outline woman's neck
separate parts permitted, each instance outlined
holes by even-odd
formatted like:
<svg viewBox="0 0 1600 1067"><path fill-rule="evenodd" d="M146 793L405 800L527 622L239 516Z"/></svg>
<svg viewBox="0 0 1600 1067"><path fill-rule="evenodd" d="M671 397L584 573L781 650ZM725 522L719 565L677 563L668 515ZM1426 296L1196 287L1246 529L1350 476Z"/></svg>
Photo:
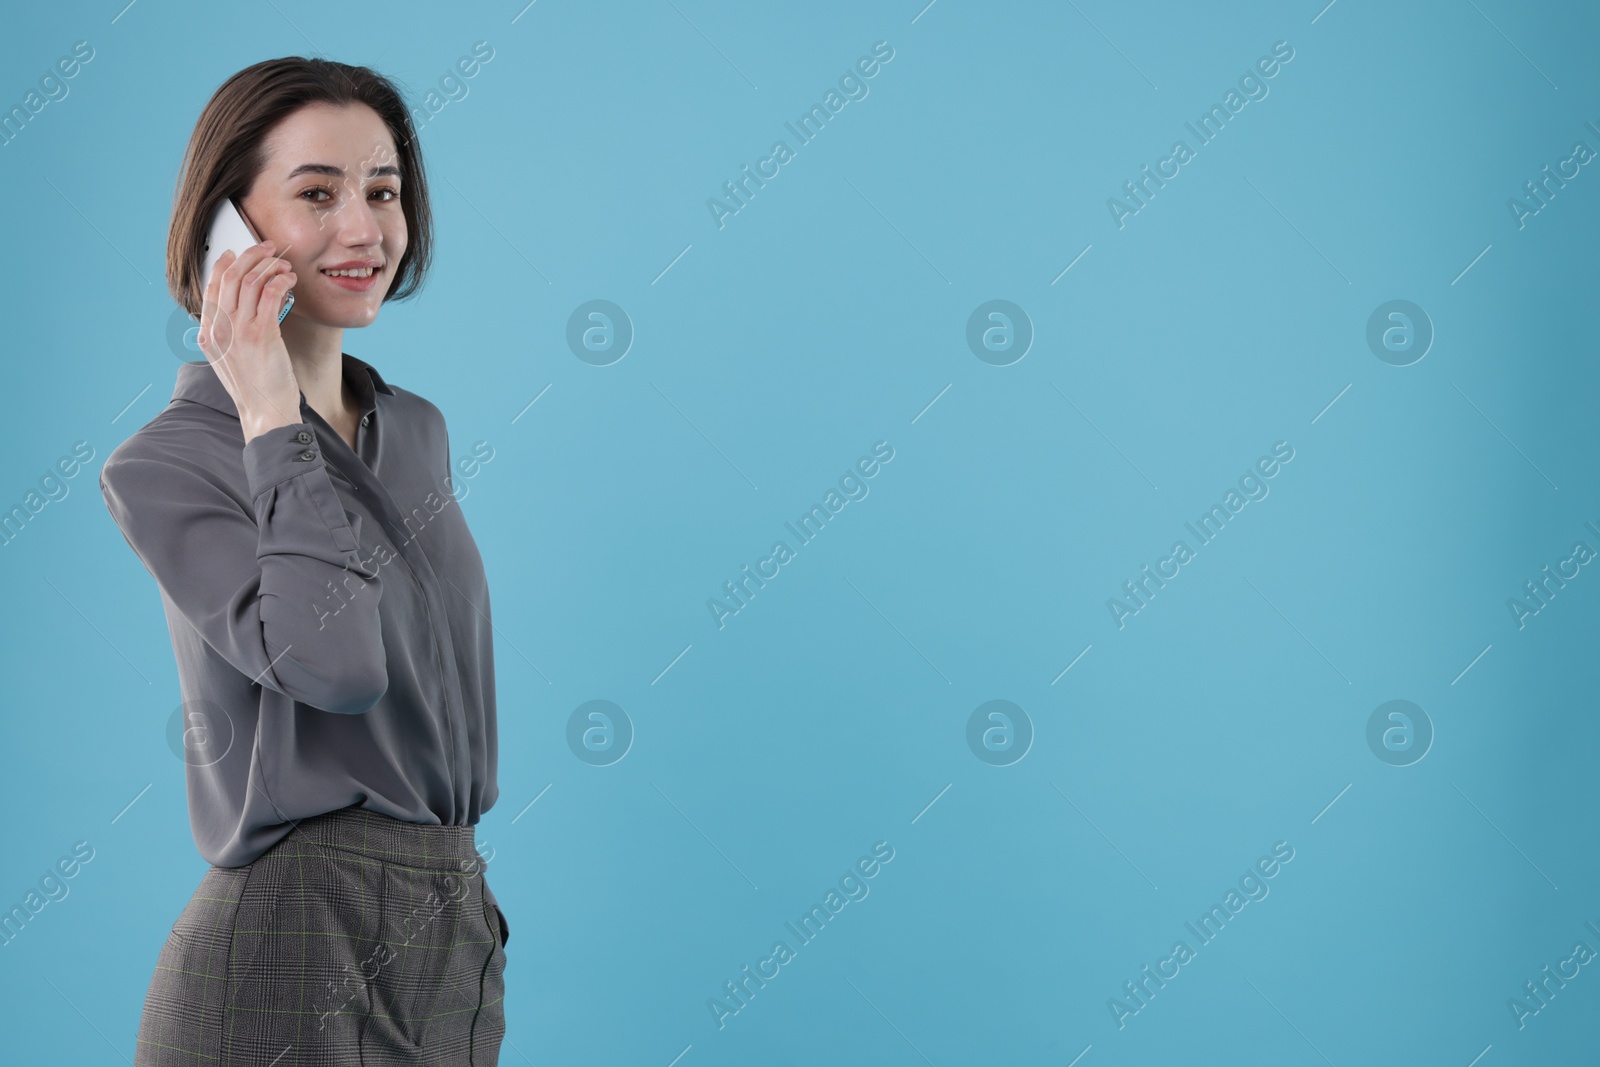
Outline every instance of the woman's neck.
<svg viewBox="0 0 1600 1067"><path fill-rule="evenodd" d="M342 345L342 329L316 326L304 333L291 314L282 324L285 343L298 386L308 405L332 425L339 425L352 413L355 401L344 381Z"/></svg>

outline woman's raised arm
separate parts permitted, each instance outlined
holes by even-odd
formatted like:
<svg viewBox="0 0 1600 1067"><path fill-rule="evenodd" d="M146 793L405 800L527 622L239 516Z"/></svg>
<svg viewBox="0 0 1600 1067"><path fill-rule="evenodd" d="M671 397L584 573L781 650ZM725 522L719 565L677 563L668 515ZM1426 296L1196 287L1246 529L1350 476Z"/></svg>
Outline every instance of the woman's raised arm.
<svg viewBox="0 0 1600 1067"><path fill-rule="evenodd" d="M314 707L337 713L361 713L386 693L388 678L378 607L382 589L377 564L360 560L358 533L361 515L344 511L309 423L267 429L242 447L253 515L206 469L176 457L114 451L102 468L100 482L106 504L129 544L185 619L233 666L258 683Z"/></svg>

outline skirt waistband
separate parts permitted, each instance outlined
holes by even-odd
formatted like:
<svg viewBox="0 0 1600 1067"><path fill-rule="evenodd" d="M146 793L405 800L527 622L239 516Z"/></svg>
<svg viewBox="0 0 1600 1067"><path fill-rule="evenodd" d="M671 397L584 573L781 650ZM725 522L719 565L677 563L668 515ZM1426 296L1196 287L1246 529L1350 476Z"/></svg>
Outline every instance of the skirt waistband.
<svg viewBox="0 0 1600 1067"><path fill-rule="evenodd" d="M483 870L487 865L476 849L474 827L469 825L441 825L412 823L359 807L349 807L302 819L270 852L311 847L341 850L393 865L470 873Z"/></svg>

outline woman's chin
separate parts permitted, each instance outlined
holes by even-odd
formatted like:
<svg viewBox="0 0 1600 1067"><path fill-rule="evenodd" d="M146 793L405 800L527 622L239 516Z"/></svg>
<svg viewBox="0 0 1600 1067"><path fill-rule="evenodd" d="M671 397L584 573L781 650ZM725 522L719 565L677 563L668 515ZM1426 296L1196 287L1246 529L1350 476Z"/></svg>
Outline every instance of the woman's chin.
<svg viewBox="0 0 1600 1067"><path fill-rule="evenodd" d="M348 329L357 329L371 325L377 317L379 309L377 306L366 306L323 308L303 308L297 305L285 321L286 326L290 319L297 319L301 325Z"/></svg>

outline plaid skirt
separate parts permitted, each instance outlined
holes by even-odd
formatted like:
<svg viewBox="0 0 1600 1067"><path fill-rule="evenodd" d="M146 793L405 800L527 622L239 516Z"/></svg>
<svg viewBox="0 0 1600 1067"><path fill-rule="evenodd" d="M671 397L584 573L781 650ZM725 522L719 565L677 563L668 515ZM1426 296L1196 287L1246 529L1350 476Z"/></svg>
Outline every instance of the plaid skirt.
<svg viewBox="0 0 1600 1067"><path fill-rule="evenodd" d="M510 931L487 884L471 826L434 826L404 822L364 809L348 808L303 820L288 836L246 867L211 867L170 931L145 999L137 1041L135 1067L208 1064L218 1067L314 1067L318 1065L495 1065L504 1033L504 945Z"/></svg>

